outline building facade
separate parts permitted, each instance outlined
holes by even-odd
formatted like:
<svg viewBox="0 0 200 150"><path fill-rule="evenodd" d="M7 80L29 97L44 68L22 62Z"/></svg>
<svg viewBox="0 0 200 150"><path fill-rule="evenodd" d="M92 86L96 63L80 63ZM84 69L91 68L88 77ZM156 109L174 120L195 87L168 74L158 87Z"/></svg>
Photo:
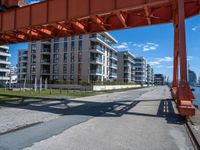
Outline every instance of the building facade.
<svg viewBox="0 0 200 150"><path fill-rule="evenodd" d="M0 46L0 84L5 84L9 82L10 78L9 76L10 72L9 66L11 63L9 60L9 59L11 56L11 54L9 52L9 48L6 46Z"/></svg>
<svg viewBox="0 0 200 150"><path fill-rule="evenodd" d="M28 61L27 82L33 83L35 79L40 80L41 77L43 81L46 80L51 83L52 82L72 81L76 82L81 81L90 82L97 81L101 82L106 81L112 81L117 79L117 51L111 45L117 43L115 39L107 33L100 33L98 34L84 35L76 36L61 38L55 38L50 40L33 42L29 44L28 55Z"/></svg>
<svg viewBox="0 0 200 150"><path fill-rule="evenodd" d="M18 51L18 60L17 69L18 79L18 83L24 83L27 77L28 57L28 50L26 49L22 49Z"/></svg>
<svg viewBox="0 0 200 150"><path fill-rule="evenodd" d="M156 86L160 85L164 85L165 83L165 78L163 74L154 74L154 85L158 85Z"/></svg>
<svg viewBox="0 0 200 150"><path fill-rule="evenodd" d="M118 82L133 83L135 82L135 71L134 73L135 67L134 58L135 58L133 54L128 51L120 51L120 53L119 51L117 55L118 57L118 67L117 72Z"/></svg>
<svg viewBox="0 0 200 150"><path fill-rule="evenodd" d="M188 71L189 77L189 84L192 85L196 85L197 83L197 76L195 72L189 69Z"/></svg>
<svg viewBox="0 0 200 150"><path fill-rule="evenodd" d="M143 84L147 84L147 63L145 58L143 57L137 57L133 60L135 60L135 83L145 85Z"/></svg>
<svg viewBox="0 0 200 150"><path fill-rule="evenodd" d="M147 85L149 86L154 84L154 71L152 67L148 64L147 65Z"/></svg>

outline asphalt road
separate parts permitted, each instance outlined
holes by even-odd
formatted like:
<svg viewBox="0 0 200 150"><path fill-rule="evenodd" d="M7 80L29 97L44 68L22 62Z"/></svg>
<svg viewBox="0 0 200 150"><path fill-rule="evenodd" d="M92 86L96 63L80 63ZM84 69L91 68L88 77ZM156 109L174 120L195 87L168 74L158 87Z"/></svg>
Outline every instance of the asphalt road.
<svg viewBox="0 0 200 150"><path fill-rule="evenodd" d="M148 88L108 94L70 100L64 100L58 103L49 104L49 103L40 107L36 105L29 104L22 107L8 104L3 107L18 107L23 110L30 109L33 111L47 112L59 114L58 118L43 122L39 122L38 124L1 135L0 138L0 150L18 150L25 149L42 150L46 149L51 150L96 150L127 150L141 150L161 150L189 150L193 147L185 130L184 121L176 112L173 102L170 101L169 90L167 87L156 87L152 88Z"/></svg>

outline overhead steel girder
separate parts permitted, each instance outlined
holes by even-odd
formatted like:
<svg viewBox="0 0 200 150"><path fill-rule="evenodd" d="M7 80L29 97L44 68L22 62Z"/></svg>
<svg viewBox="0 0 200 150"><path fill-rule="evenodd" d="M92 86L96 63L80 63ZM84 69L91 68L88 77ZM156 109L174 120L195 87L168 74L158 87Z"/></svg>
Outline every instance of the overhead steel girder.
<svg viewBox="0 0 200 150"><path fill-rule="evenodd" d="M93 33L114 30L138 27L143 26L153 25L173 22L173 0L46 0L46 1L28 6L23 7L10 10L0 13L0 37L5 34L8 34L11 36L5 36L6 40L1 40L6 42L1 42L0 44L8 44L12 42L13 38L14 42L27 42L29 38L20 39L18 40L11 37L12 36L19 35L20 32L30 28L33 32L37 32L39 37L35 37L31 39L46 39L52 37L53 34L59 37ZM191 17L200 13L200 5L199 0L183 0L185 7L185 18ZM55 26L57 24L66 28L66 29ZM14 33L12 35L10 33Z"/></svg>

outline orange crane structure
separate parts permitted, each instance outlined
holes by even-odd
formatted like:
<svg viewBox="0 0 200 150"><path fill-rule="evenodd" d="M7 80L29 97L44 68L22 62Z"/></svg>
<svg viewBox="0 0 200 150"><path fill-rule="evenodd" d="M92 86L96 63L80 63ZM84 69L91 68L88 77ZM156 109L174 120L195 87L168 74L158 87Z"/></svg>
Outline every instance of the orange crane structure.
<svg viewBox="0 0 200 150"><path fill-rule="evenodd" d="M60 37L94 33L101 32L123 29L154 25L168 23L174 23L174 63L173 84L171 90L172 96L176 101L179 112L183 116L190 116L195 114L195 109L193 106L192 101L194 98L189 86L187 76L187 63L186 46L185 23L185 19L200 14L200 0L45 0L47 1L27 6L0 12L0 45L39 40L48 39L55 37ZM181 79L178 79L179 75Z"/></svg>

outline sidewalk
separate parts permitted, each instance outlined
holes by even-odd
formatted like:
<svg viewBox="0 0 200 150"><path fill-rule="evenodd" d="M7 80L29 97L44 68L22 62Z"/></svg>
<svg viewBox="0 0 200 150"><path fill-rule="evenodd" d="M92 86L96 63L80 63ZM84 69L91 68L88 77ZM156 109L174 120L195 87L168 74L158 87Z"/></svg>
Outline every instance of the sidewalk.
<svg viewBox="0 0 200 150"><path fill-rule="evenodd" d="M193 148L184 126L185 123L179 115L178 115L175 104L169 99L170 97L169 89L166 87L160 87L147 92L135 100L131 99L123 99L116 104L110 108L110 111L106 111L104 115L97 117L95 117L85 122L81 123L66 130L62 133L44 140L36 143L32 146L25 150L42 150L46 149L51 150L97 150L192 150ZM126 96L122 94L121 97Z"/></svg>

